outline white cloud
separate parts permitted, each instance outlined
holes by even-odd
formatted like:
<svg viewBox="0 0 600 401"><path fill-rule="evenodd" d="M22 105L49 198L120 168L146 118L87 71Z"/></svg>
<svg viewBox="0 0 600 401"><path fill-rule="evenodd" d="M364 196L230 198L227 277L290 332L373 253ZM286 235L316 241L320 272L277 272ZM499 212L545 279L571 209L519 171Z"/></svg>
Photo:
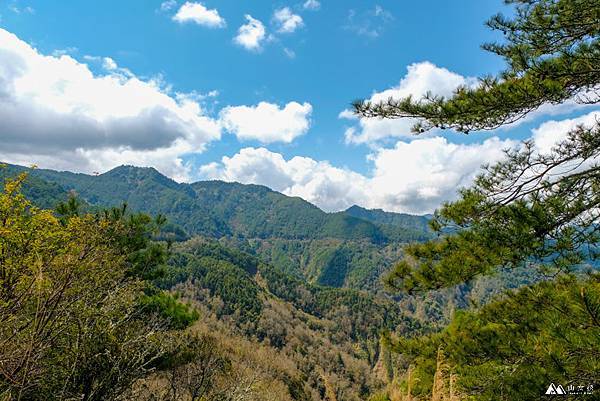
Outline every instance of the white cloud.
<svg viewBox="0 0 600 401"><path fill-rule="evenodd" d="M321 5L319 1L317 0L306 0L303 5L303 8L309 10L316 10L320 9Z"/></svg>
<svg viewBox="0 0 600 401"><path fill-rule="evenodd" d="M262 43L266 37L266 30L263 23L259 20L252 17L248 13L245 17L247 23L239 27L237 36L234 38L234 42L248 50L257 51L261 50Z"/></svg>
<svg viewBox="0 0 600 401"><path fill-rule="evenodd" d="M419 98L429 92L439 95L446 96L450 96L458 86L465 85L472 86L477 84L478 80L471 77L467 78L443 68L437 66L429 62L422 62L412 64L407 67L407 73L397 86L384 91L373 94L370 99L373 102L385 101L389 98L400 98L412 95Z"/></svg>
<svg viewBox="0 0 600 401"><path fill-rule="evenodd" d="M224 18L221 17L216 9L207 9L202 3L190 2L185 2L179 9L177 13L173 16L173 20L180 23L193 22L200 25L212 28L222 28L226 26L226 22Z"/></svg>
<svg viewBox="0 0 600 401"><path fill-rule="evenodd" d="M172 9L177 5L177 1L175 0L165 0L167 1L163 1L160 5L160 11L167 12L165 11L169 11Z"/></svg>
<svg viewBox="0 0 600 401"><path fill-rule="evenodd" d="M107 70L116 70L118 67L116 63L112 58L108 57L104 57L103 60L103 68L105 68Z"/></svg>
<svg viewBox="0 0 600 401"><path fill-rule="evenodd" d="M313 107L308 103L289 102L282 108L275 104L261 102L255 106L232 106L224 108L220 114L220 120L224 128L233 133L241 140L255 140L265 143L279 142L290 143L296 138L306 133L310 125L310 115Z"/></svg>
<svg viewBox="0 0 600 401"><path fill-rule="evenodd" d="M462 76L428 62L413 63L407 67L407 73L396 86L381 92L376 92L368 100L375 103L388 100L390 98L399 99L411 95L417 100L429 92L443 96L450 96L458 86L474 86L478 82L476 78ZM352 126L346 130L345 137L347 143L361 144L365 143L372 144L388 138L408 137L412 135L411 128L416 120L407 118L396 119L363 118L358 121L358 126ZM345 110L340 114L340 118L351 119L357 119L350 111Z"/></svg>
<svg viewBox="0 0 600 401"><path fill-rule="evenodd" d="M577 127L591 128L598 125L600 121L600 111L599 110L574 118L559 120L549 120L542 123L537 127L532 130L532 135L530 139L533 144L533 151L535 156L551 154L554 148L561 143L568 139L569 133ZM551 181L555 181L567 175L575 174L586 170L599 163L600 158L596 157L585 160L578 158L572 159L546 170L539 166L531 168L521 174L518 180L526 190L532 186L531 182L538 182L535 178L544 170L543 176Z"/></svg>
<svg viewBox="0 0 600 401"><path fill-rule="evenodd" d="M82 59L92 65L96 65L102 68L104 71L109 73L114 76L119 76L123 78L131 78L136 76L128 69L121 67L117 64L115 60L110 57L102 57L98 56L84 55ZM65 53L59 53L53 52L52 55L56 57L60 57L62 55L68 55ZM156 78L157 84L158 82L158 78Z"/></svg>
<svg viewBox="0 0 600 401"><path fill-rule="evenodd" d="M469 186L480 171L481 165L499 160L503 157L503 149L516 146L517 142L508 140L502 141L495 136L481 143L469 144L460 144L450 143L443 137L432 137L405 142L399 141L394 148L380 149L370 156L375 166L371 186L375 195L370 199L372 207L378 206L388 210L403 211L420 213L431 212L445 201L455 200L459 188Z"/></svg>
<svg viewBox="0 0 600 401"><path fill-rule="evenodd" d="M546 121L536 128L532 130L533 134L532 138L537 150L541 153L549 153L555 145L567 139L567 136L570 131L581 125L582 126L590 128L600 121L600 111L595 111L576 118L560 120L559 121L553 120Z"/></svg>
<svg viewBox="0 0 600 401"><path fill-rule="evenodd" d="M422 214L432 212L444 202L457 199L458 188L470 186L483 164L492 164L504 158L503 149L521 146L518 141L493 137L480 143L466 144L451 143L445 138L436 136L405 141L399 141L392 147L374 149L367 159L372 163L369 174L362 174L347 168L336 167L327 161L320 161L307 157L293 157L287 160L282 155L263 148L244 148L232 157L223 157L219 163L212 163L201 167L200 174L207 178L265 185L290 196L300 196L327 211L339 211L356 204L369 208L380 208L390 211ZM579 125L590 127L600 121L600 111L595 111L579 117L557 121L547 121L532 130L532 138L538 152L547 153L558 143L565 139L568 132Z"/></svg>
<svg viewBox="0 0 600 401"><path fill-rule="evenodd" d="M340 210L348 206L348 199L361 199L365 181L364 177L351 171L334 167L327 162L319 162L307 157L295 157L286 161L281 154L272 152L264 148L244 148L232 157L223 157L221 163L212 163L201 168L201 174L207 178L258 184L264 185L290 196L299 196L327 210Z"/></svg>
<svg viewBox="0 0 600 401"><path fill-rule="evenodd" d="M25 164L36 163L42 167L59 168L85 172L102 171L124 163L156 166L164 173L176 178L185 179L189 170L182 162L181 156L187 153L202 152L209 142L220 138L221 130L218 122L206 116L198 102L186 97L173 95L156 80L143 80L118 67L112 59L101 60L108 68L105 75L95 75L88 66L67 55L56 56L44 55L6 30L0 29L0 132L2 139L0 146L0 160Z"/></svg>
<svg viewBox="0 0 600 401"><path fill-rule="evenodd" d="M384 20L389 20L393 19L393 15L388 11L379 5L375 5L375 7L372 12L373 16L378 17Z"/></svg>
<svg viewBox="0 0 600 401"><path fill-rule="evenodd" d="M53 50L52 55L56 57L59 57L63 55L72 55L78 52L78 48L74 47L68 47L66 48Z"/></svg>
<svg viewBox="0 0 600 401"><path fill-rule="evenodd" d="M289 7L285 7L275 11L273 15L273 19L277 27L278 32L283 33L291 33L304 25L303 20L299 15L292 13Z"/></svg>
<svg viewBox="0 0 600 401"><path fill-rule="evenodd" d="M288 160L278 153L271 152L264 148L243 148L233 157L223 157L220 163L213 163L203 166L200 173L207 178L266 185L287 195L301 197L328 211L342 210L354 204L391 211L415 213L430 213L444 201L455 199L458 187L470 185L482 164L498 160L503 156L502 149L516 144L511 141L502 141L497 138L491 138L480 144L464 145L449 143L445 138L435 137L405 142L400 141L392 148L378 150L369 156L374 168L368 176L347 169L333 166L328 161L319 161L306 157L294 157Z"/></svg>
<svg viewBox="0 0 600 401"><path fill-rule="evenodd" d="M507 131L526 123L531 123L543 117L563 115L577 111L598 107L594 104L586 103L582 103L577 100L580 96L587 96L591 98L594 96L595 90L589 90L588 92L584 92L558 104L545 103L518 120L512 123L504 125L497 129Z"/></svg>

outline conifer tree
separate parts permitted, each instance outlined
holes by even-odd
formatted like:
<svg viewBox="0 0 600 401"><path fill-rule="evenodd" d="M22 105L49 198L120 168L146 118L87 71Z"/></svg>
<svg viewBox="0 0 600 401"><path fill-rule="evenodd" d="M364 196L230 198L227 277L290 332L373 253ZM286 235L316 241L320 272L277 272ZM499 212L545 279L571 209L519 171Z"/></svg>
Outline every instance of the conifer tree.
<svg viewBox="0 0 600 401"><path fill-rule="evenodd" d="M486 167L470 188L461 189L459 200L443 205L430 224L439 235L436 240L406 247L406 256L385 279L390 288L411 293L453 286L496 272L498 268L526 267L540 271L550 280L525 288L472 312L458 312L449 327L441 333L413 340L400 339L394 346L395 351L412 356L420 374L435 375L436 349L442 346L446 349L448 362L458 373L456 384L460 392L477 400L537 400L552 380L598 387L600 336L600 278L596 272L584 273L585 267L597 264L600 227L600 121L564 132L550 152L540 152L532 141L527 141L519 148L506 151L506 157L500 162ZM516 8L511 18L496 14L486 24L504 35L503 42L483 45L485 49L503 57L507 67L499 76L483 77L477 87L459 87L451 98L429 95L421 99L392 99L379 103L360 101L354 104L355 113L364 118L416 118L415 134L434 128L451 129L466 134L477 131L493 129L516 122L545 105L559 105L567 102L594 105L600 104L600 0L506 0Z"/></svg>
<svg viewBox="0 0 600 401"><path fill-rule="evenodd" d="M600 155L600 126L597 120L592 126L580 126L565 134L550 153L540 153L531 141L525 142L521 148L506 151L506 160L486 168L471 188L462 190L458 201L443 206L432 223L433 228L440 233L459 230L458 235L446 236L441 240L407 248L411 259L400 263L387 283L409 291L443 287L467 281L500 265L514 266L535 258L562 272L586 259L595 259L598 237L600 169L597 160ZM569 101L598 105L600 94L600 0L515 0L516 12L512 19L497 15L488 22L489 26L502 32L506 38L503 43L486 44L484 48L502 56L508 67L500 76L483 78L477 88L459 88L453 97L447 99L430 95L417 101L411 98L393 99L377 104L357 102L354 110L363 117L393 118L416 117L420 119L414 128L418 133L431 128L450 128L466 133L476 130L492 129L517 121L544 104L558 104Z"/></svg>

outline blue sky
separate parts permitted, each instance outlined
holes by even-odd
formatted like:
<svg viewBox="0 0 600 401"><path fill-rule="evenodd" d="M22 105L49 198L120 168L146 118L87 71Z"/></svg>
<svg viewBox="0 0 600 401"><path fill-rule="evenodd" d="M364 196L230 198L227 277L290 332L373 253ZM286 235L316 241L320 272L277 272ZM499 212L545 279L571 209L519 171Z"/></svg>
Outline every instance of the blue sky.
<svg viewBox="0 0 600 401"><path fill-rule="evenodd" d="M0 42L0 82L15 80L11 90L20 107L58 131L39 129L41 125L19 120L24 115L0 103L12 124L0 122L0 134L8 139L0 147L0 157L6 161L87 172L104 171L122 163L153 166L177 180L217 179L264 184L290 195L301 196L327 210L340 210L352 204L424 214L455 195L457 186L468 185L481 163L500 158L502 147L512 146L549 120L583 118L591 111L577 106L550 108L512 129L466 136L450 132L436 132L417 139L409 134L410 122L360 122L343 112L355 98L369 98L376 93L404 95L425 90L448 92L457 84L476 84L472 77L498 72L503 65L500 59L480 49L481 43L499 38L483 22L498 11L511 12L501 1L329 1L279 1L275 2L211 1L46 1L0 0L0 28L4 29L5 53ZM26 81L48 83L47 92L29 87L1 68L23 58ZM11 46L8 42L24 44L35 50ZM74 89L59 93L61 85Z"/></svg>

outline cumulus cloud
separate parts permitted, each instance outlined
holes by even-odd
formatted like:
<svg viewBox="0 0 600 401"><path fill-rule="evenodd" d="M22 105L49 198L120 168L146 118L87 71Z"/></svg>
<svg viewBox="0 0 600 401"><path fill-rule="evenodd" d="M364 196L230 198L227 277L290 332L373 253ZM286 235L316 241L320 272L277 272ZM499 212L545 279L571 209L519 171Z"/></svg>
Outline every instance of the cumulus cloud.
<svg viewBox="0 0 600 401"><path fill-rule="evenodd" d="M0 29L0 157L3 161L26 164L36 163L42 167L61 168L84 172L101 171L126 163L132 164L155 165L164 173L179 179L186 179L189 170L182 162L181 156L187 153L202 152L209 142L220 138L221 130L218 122L204 115L201 105L189 97L172 95L156 80L142 80L118 67L112 58L101 60L107 69L105 75L95 75L88 66L67 55L54 56L42 54L28 44L6 30Z"/></svg>
<svg viewBox="0 0 600 401"><path fill-rule="evenodd" d="M280 9L275 10L273 16L273 20L277 27L277 31L281 33L291 33L304 25L303 20L299 15L292 13L289 7L285 7Z"/></svg>
<svg viewBox="0 0 600 401"><path fill-rule="evenodd" d="M567 139L567 134L578 126L583 126L589 128L599 123L600 121L600 111L595 111L576 118L560 120L548 120L532 130L533 134L532 137L537 151L541 153L548 153L559 143Z"/></svg>
<svg viewBox="0 0 600 401"><path fill-rule="evenodd" d="M375 194L368 204L374 207L378 205L387 210L402 211L420 213L431 212L444 202L456 199L458 188L469 186L477 174L481 172L480 167L484 164L500 160L504 155L503 150L507 148L517 146L517 141L501 140L496 137L491 138L481 143L469 144L454 144L441 137L432 137L405 142L400 141L392 148L380 149L370 156L374 166L374 173L371 179L371 185Z"/></svg>
<svg viewBox="0 0 600 401"><path fill-rule="evenodd" d="M580 112L586 109L592 109L598 107L594 104L578 102L579 96L591 98L595 95L593 90L579 94L561 103L556 104L546 103L543 104L520 119L509 124L504 125L497 130L507 131L526 123L534 122L544 117L559 116L579 111Z"/></svg>
<svg viewBox="0 0 600 401"><path fill-rule="evenodd" d="M212 28L222 28L226 26L226 20L220 16L218 10L214 9L207 9L202 3L190 2L186 2L181 6L177 12L172 18L175 21L181 23L192 22L204 26Z"/></svg>
<svg viewBox="0 0 600 401"><path fill-rule="evenodd" d="M261 50L263 41L266 39L266 30L263 23L259 20L254 18L250 15L246 13L245 18L247 23L239 27L237 36L233 39L235 43L250 51L257 51Z"/></svg>
<svg viewBox="0 0 600 401"><path fill-rule="evenodd" d="M388 100L389 98L398 99L411 95L417 100L429 92L443 96L450 96L458 86L474 86L479 81L475 78L462 76L428 62L413 63L407 67L407 73L396 86L381 92L375 92L368 100L375 103ZM411 136L411 128L416 121L412 119L384 119L372 118L358 119L348 110L344 110L338 117L351 120L356 119L359 123L348 128L345 133L345 139L347 143L360 144L364 143L372 144L385 139Z"/></svg>
<svg viewBox="0 0 600 401"><path fill-rule="evenodd" d="M520 146L520 141L493 137L479 143L463 144L453 143L442 137L434 136L411 140L399 140L394 146L375 148L368 157L371 167L367 175L345 168L337 167L328 162L298 156L287 159L281 154L262 148L244 148L231 157L223 157L220 162L208 164L201 168L200 173L206 178L265 185L290 196L300 196L327 211L343 210L354 204L370 208L381 208L385 210L420 214L432 212L444 202L456 199L459 188L470 186L483 164L492 164L504 158L503 150ZM575 118L547 121L532 130L531 138L538 152L547 153L558 143L566 139L567 133L578 125L590 127L600 121L600 111L595 111Z"/></svg>
<svg viewBox="0 0 600 401"><path fill-rule="evenodd" d="M321 5L319 1L315 0L306 0L303 4L303 8L307 10L316 10L320 9Z"/></svg>
<svg viewBox="0 0 600 401"><path fill-rule="evenodd" d="M306 102L302 104L292 101L281 108L276 104L261 102L255 106L230 106L223 109L220 114L220 120L224 128L235 135L241 140L256 140L262 143L282 142L289 143L298 137L306 133L310 125L310 117L312 110L312 105Z"/></svg>
<svg viewBox="0 0 600 401"><path fill-rule="evenodd" d="M287 160L280 154L272 152L264 148L243 148L233 157L223 157L220 163L212 163L201 167L201 174L206 178L266 185L287 195L301 197L328 211L342 210L354 204L391 211L414 213L430 213L444 201L455 199L458 188L471 184L481 165L504 157L502 149L517 145L511 141L503 141L495 137L478 144L467 145L450 143L444 138L434 137L405 142L399 141L394 147L379 149L370 155L369 159L373 164L372 172L368 175L333 166L328 161L317 161L311 158L297 156Z"/></svg>
<svg viewBox="0 0 600 401"><path fill-rule="evenodd" d="M103 60L103 68L105 68L107 70L115 70L118 68L117 64L112 58L108 57L104 57Z"/></svg>

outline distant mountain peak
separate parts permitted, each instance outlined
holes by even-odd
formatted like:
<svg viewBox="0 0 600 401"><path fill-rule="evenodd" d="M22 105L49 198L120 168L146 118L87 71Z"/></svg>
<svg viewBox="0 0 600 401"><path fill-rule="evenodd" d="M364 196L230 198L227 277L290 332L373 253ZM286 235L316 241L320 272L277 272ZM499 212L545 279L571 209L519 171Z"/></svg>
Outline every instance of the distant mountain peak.
<svg viewBox="0 0 600 401"><path fill-rule="evenodd" d="M264 185L256 184L245 184L235 181L226 181L214 179L215 180L204 180L196 181L191 184L194 187L217 187L240 188L252 188L261 190L269 192L278 192Z"/></svg>
<svg viewBox="0 0 600 401"><path fill-rule="evenodd" d="M102 176L107 175L124 174L124 173L128 174L133 173L139 173L141 172L164 176L160 172L153 167L142 167L130 165L121 165L116 167L101 174Z"/></svg>
<svg viewBox="0 0 600 401"><path fill-rule="evenodd" d="M415 217L420 218L422 217L431 218L433 214L424 214L424 215L408 213L396 212L392 212L386 211L380 208L376 208L370 209L354 204L345 210L346 213L352 214L357 213L372 214L376 214L392 216L400 216Z"/></svg>
<svg viewBox="0 0 600 401"><path fill-rule="evenodd" d="M161 173L153 167L141 167L129 165L121 165L110 170L98 176L103 178L110 179L117 178L131 180L149 180L157 182L167 186L180 185L175 181Z"/></svg>
<svg viewBox="0 0 600 401"><path fill-rule="evenodd" d="M405 213L389 212L388 212L380 208L373 209L369 209L355 204L345 210L345 212L351 213L354 212L376 213L399 214L403 214Z"/></svg>
<svg viewBox="0 0 600 401"><path fill-rule="evenodd" d="M364 210L368 210L358 205L355 204L346 209L346 212L353 211Z"/></svg>

